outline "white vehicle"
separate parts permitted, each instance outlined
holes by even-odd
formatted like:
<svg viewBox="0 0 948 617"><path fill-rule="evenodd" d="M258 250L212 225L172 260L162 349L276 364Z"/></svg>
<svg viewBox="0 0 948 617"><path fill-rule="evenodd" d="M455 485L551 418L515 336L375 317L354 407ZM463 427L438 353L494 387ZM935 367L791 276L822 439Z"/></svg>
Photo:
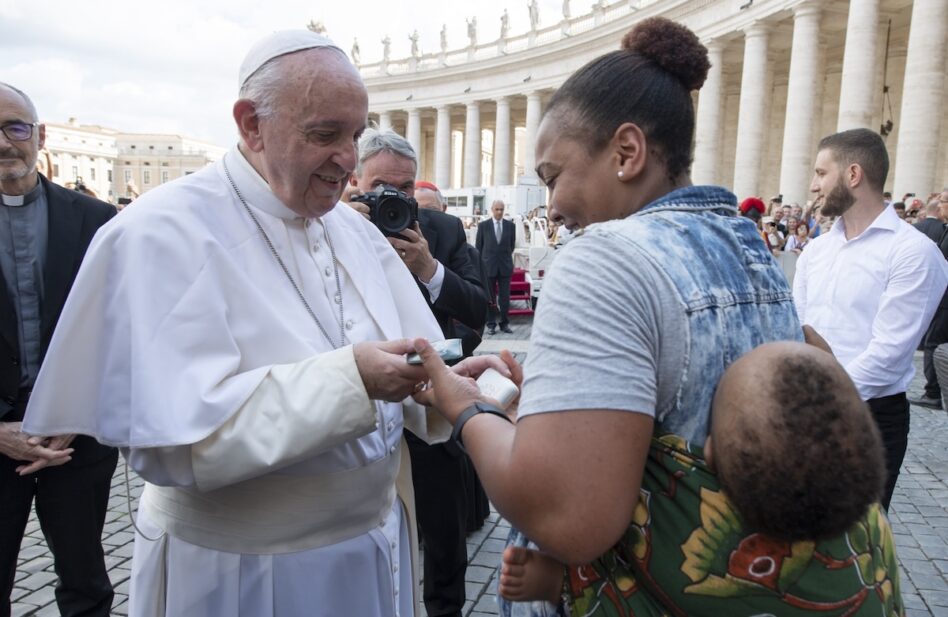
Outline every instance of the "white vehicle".
<svg viewBox="0 0 948 617"><path fill-rule="evenodd" d="M499 199L503 201L507 207L505 214L511 217L519 214L525 215L532 210L545 204L547 197L547 191L546 187L533 183L527 178L523 178L520 184L507 186L500 186L454 189L445 189L441 191L445 199L448 213L458 216L473 216L484 217L490 215L490 207L493 201Z"/></svg>
<svg viewBox="0 0 948 617"><path fill-rule="evenodd" d="M548 222L545 217L539 216L529 219L518 216L514 218L518 233L518 243L514 253L515 267L521 267L526 273L526 281L530 283L531 308L535 308L539 297L546 272L552 263L556 253L555 247L549 245L548 238Z"/></svg>

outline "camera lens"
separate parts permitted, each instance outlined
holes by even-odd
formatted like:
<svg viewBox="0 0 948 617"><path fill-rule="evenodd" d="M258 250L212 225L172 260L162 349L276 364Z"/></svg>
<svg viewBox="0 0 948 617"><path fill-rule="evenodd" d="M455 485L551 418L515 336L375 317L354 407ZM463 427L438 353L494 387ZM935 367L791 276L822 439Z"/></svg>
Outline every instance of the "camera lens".
<svg viewBox="0 0 948 617"><path fill-rule="evenodd" d="M401 199L395 198L384 198L379 201L377 213L377 224L383 233L388 234L392 234L400 232L410 226L412 214L409 204Z"/></svg>

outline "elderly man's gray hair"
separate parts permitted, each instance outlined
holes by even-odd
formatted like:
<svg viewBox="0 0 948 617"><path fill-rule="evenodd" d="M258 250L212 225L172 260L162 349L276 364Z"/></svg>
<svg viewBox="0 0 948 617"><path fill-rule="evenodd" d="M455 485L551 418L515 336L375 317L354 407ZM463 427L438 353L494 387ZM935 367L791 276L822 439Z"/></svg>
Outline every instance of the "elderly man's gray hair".
<svg viewBox="0 0 948 617"><path fill-rule="evenodd" d="M269 60L250 76L241 87L239 93L239 98L253 101L256 114L259 118L271 118L275 113L277 95L280 83L284 77L280 61L282 57L277 57Z"/></svg>
<svg viewBox="0 0 948 617"><path fill-rule="evenodd" d="M389 152L410 160L414 163L417 171L417 156L413 147L405 138L390 130L383 131L371 126L364 131L358 143L358 163L355 171L357 175L361 174L365 162L371 158L383 152Z"/></svg>
<svg viewBox="0 0 948 617"><path fill-rule="evenodd" d="M24 92L13 86L7 83L0 81L0 87L9 89L21 97L31 115L30 122L36 122L39 120L36 108L29 96Z"/></svg>

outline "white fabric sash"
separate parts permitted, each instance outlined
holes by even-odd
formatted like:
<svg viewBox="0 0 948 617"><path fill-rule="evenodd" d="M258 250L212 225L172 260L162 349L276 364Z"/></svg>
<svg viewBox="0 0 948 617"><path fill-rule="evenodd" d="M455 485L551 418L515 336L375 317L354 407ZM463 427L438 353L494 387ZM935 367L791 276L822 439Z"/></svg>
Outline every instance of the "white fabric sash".
<svg viewBox="0 0 948 617"><path fill-rule="evenodd" d="M400 450L364 467L320 476L294 476L271 474L203 493L193 488L165 487L147 484L142 495L140 508L164 531L191 544L231 553L272 554L314 549L358 536L379 525L391 510L396 495L395 479L399 469Z"/></svg>

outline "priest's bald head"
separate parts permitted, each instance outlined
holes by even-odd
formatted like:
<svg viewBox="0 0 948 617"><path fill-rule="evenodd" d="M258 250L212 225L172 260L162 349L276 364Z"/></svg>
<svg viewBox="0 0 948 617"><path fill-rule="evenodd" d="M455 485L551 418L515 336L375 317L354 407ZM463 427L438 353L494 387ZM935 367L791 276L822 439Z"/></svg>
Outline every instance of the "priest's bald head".
<svg viewBox="0 0 948 617"><path fill-rule="evenodd" d="M272 191L287 207L305 217L320 217L335 206L357 161L356 143L366 124L368 109L367 93L360 75L344 53L327 38L309 31L281 31L262 39L248 52L239 72L240 98L233 106L233 113L240 135L240 150L255 169L268 183Z"/></svg>

